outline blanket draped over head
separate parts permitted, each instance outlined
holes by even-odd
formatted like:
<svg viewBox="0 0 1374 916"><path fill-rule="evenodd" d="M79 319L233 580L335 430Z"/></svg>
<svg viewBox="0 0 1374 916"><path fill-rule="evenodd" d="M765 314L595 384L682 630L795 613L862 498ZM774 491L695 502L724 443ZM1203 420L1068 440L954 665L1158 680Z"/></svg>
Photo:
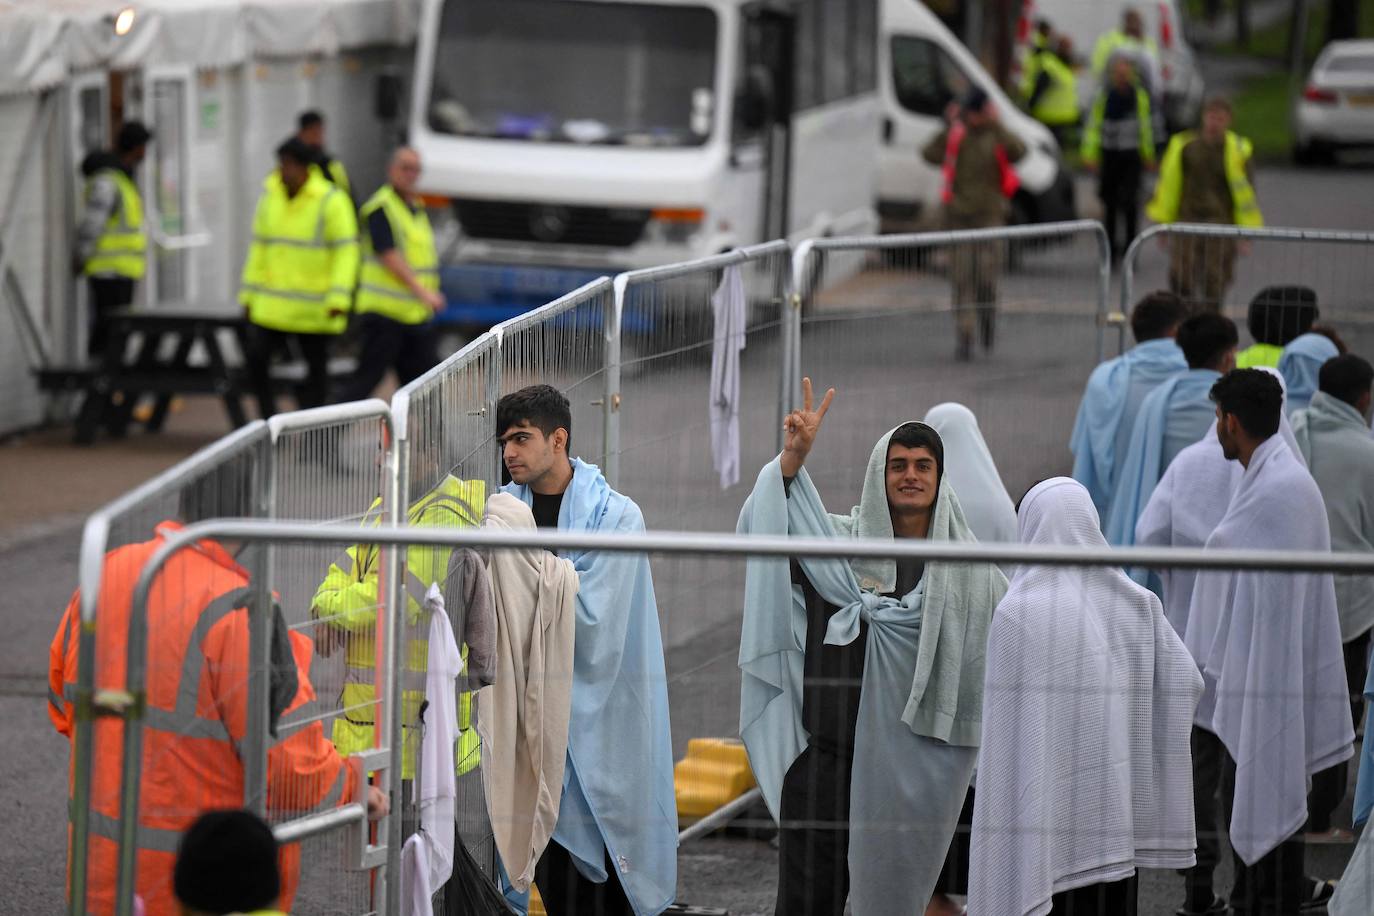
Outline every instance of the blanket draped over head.
<svg viewBox="0 0 1374 916"><path fill-rule="evenodd" d="M1289 415L1308 406L1314 394L1319 390L1318 377L1322 365L1339 354L1339 350L1331 339L1321 334L1308 332L1296 338L1285 347L1280 358L1278 369L1285 381L1287 397L1286 411Z"/></svg>
<svg viewBox="0 0 1374 916"><path fill-rule="evenodd" d="M1160 338L1143 342L1115 358L1099 365L1092 373L1085 389L1071 436L1070 448L1075 457L1072 476L1088 489L1100 517L1106 518L1117 481L1117 473L1127 452L1136 417L1143 401L1156 387L1188 367L1182 352L1172 338Z"/></svg>
<svg viewBox="0 0 1374 916"><path fill-rule="evenodd" d="M1016 538L1016 512L972 411L961 404L949 402L936 405L927 412L925 422L938 432L944 444L945 474L957 496L970 529L979 542L1013 543Z"/></svg>
<svg viewBox="0 0 1374 916"><path fill-rule="evenodd" d="M1007 584L992 564L928 563L919 586L903 597L882 597L896 587L897 565L893 560L800 559L802 570L821 598L839 609L831 616L825 642L844 646L859 636L861 619L869 625L851 781L850 900L855 912L871 916L909 914L914 901L929 899L944 861L975 764L981 732L983 668L988 621ZM763 558L748 561L739 663L742 672L740 733L770 812L778 818L783 777L808 742L802 723L802 689L807 620L800 593L792 587L788 560ZM894 533L886 499L885 464L892 431L878 440L868 464L859 505L848 515L829 515L804 469L786 491L778 458L764 467L738 521L740 533L892 540ZM928 538L964 542L974 540L947 479L941 481Z"/></svg>
<svg viewBox="0 0 1374 916"><path fill-rule="evenodd" d="M568 551L580 582L576 602L574 666L563 798L553 838L571 854L580 872L594 881L606 881L605 857L608 853L637 916L659 913L675 899L677 824L665 665L649 560L646 555L589 551ZM636 533L645 531L642 514L634 502L611 488L597 467L573 458L573 479L563 497L558 524L559 531ZM528 486L509 484L503 490L530 504L533 498Z"/></svg>
<svg viewBox="0 0 1374 916"><path fill-rule="evenodd" d="M1331 574L1223 570L1198 573L1183 638L1203 674L1205 689L1194 721L1219 737L1236 764L1234 807L1230 828L1231 845L1247 864L1253 864L1300 829L1306 819L1309 776L1352 756L1353 736L1333 580ZM1327 518L1317 485L1281 435L1266 439L1253 453L1226 514L1206 544L1207 549L1264 549L1326 552L1331 548Z"/></svg>
<svg viewBox="0 0 1374 916"><path fill-rule="evenodd" d="M1163 615L1159 599L1114 567L1019 566L990 626L984 698L985 728L980 759L970 867L969 912L1021 916L1047 914L1055 893L1128 878L1138 867L1183 868L1196 862L1190 736L1202 680L1182 641ZM1044 547L1106 548L1099 520L1086 488L1065 477L1037 484L1023 499L1019 518L1021 542Z"/></svg>

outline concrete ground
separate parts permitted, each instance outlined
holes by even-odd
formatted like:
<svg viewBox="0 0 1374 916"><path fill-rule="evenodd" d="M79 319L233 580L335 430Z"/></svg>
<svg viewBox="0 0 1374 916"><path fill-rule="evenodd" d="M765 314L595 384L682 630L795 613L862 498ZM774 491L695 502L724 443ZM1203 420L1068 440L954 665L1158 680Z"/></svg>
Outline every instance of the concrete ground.
<svg viewBox="0 0 1374 916"><path fill-rule="evenodd" d="M898 420L920 415L938 400L958 400L975 409L1013 497L1037 479L1069 470L1066 442L1081 386L1097 355L1089 274L1070 266L1068 250L1051 250L1002 280L1003 314L996 353L968 365L955 364L941 278L914 274L871 273L854 282L851 301L809 316L803 336L803 370L841 392L813 464L819 486L834 506L849 505L856 494L854 472L878 434ZM7 724L0 748L0 811L7 813L12 841L0 847L0 871L8 880L0 912L55 913L62 907L67 747L45 718L47 649L57 619L75 584L80 521L86 514L225 431L222 411L213 401L190 399L161 436L132 435L124 441L77 449L62 428L30 434L0 445L0 580L9 583L0 607L9 628L0 646L0 713ZM755 468L772 452L775 337L762 330L746 352L743 484L722 491L714 481L706 451L704 367L690 359L667 360L628 382L623 434L635 450L625 469L623 488L641 503L652 527L729 530ZM734 662L739 566L722 561L669 561L659 558L655 570L669 658L675 746L679 754L689 736L734 733L739 680ZM766 841L729 835L688 845L681 852L681 900L728 908L735 913L770 913L777 857ZM1374 210L1374 171L1299 170L1262 171L1259 190L1269 224L1365 229ZM1242 264L1237 289L1273 272L1339 274L1337 319L1346 319L1357 349L1374 352L1353 292L1369 262L1332 249L1284 262L1262 254ZM1164 916L1177 904L1178 878L1151 872L1142 881L1142 916ZM1350 847L1322 847L1309 854L1312 873L1336 878ZM1145 266L1140 288L1162 281L1162 259Z"/></svg>

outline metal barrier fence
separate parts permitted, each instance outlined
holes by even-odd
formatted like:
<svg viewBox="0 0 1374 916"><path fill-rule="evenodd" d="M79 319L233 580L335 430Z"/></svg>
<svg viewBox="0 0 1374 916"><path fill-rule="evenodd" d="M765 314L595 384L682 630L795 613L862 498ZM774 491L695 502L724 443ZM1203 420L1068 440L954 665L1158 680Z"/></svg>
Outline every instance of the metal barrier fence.
<svg viewBox="0 0 1374 916"><path fill-rule="evenodd" d="M827 432L826 443L808 466L819 485L857 500L857 481L835 473L865 464L871 444L884 431L945 401L956 401L974 410L994 455L1026 452L1031 475L1003 474L1008 491L1019 494L1048 471L1069 471L1067 444L1084 381L1105 354L1111 257L1104 228L1094 220L1031 226L848 239L818 239L801 242L794 257L793 277L796 299L797 376L809 375L819 390L837 388L833 416L844 415L842 434ZM960 332L973 334L968 361L958 358ZM991 348L984 347L984 331L992 334Z"/></svg>
<svg viewBox="0 0 1374 916"><path fill-rule="evenodd" d="M1235 226L1171 224L1149 227L1132 242L1121 264L1121 309L1124 314L1139 297L1154 289L1170 289L1198 305L1221 309L1239 324L1243 341L1254 336L1246 333L1248 307L1255 295L1267 287L1306 286L1316 293L1320 321L1334 327L1355 353L1374 353L1374 314L1370 308L1374 277L1374 233L1282 228L1247 229Z"/></svg>
<svg viewBox="0 0 1374 916"><path fill-rule="evenodd" d="M541 546L555 551L594 550L709 557L738 566L746 557L803 558L874 558L959 563L995 563L1009 568L1052 567L1088 571L1095 567L1147 567L1162 570L1259 570L1271 588L1287 574L1302 575L1313 572L1374 574L1371 555L1164 548L1095 549L1064 546L989 545L908 540L878 541L746 537L708 533L656 532L637 536L570 534L545 530L535 533L461 529L383 527L372 535L377 543L409 548L502 550ZM1171 708L1172 757L1145 755L1128 763L1152 773L1151 839L1191 843L1192 784L1156 781L1162 773L1191 776L1185 755L1194 699L1186 682L1171 680L1159 636L1160 615L1140 617L1140 602L1127 603L1123 618L1103 595L1119 596L1119 591L1086 589L1072 578L1046 592L1043 602L1054 612L1021 620L1021 626L1046 628L1050 645L1105 639L1116 641L1110 667L1136 672L1117 682L1124 693L1085 696L1075 691L1076 666L1045 669L1026 659L1034 670L1017 689L998 692L994 677L984 713L986 721L1000 709L1003 722L1011 715L1016 736L1031 725L1015 720L1018 699L1039 684L1058 699L1035 712L1095 735L1100 721L1115 729L1128 719L1120 706L1144 689L1160 708ZM754 911L771 901L771 877L758 867L771 858L765 833L706 839L679 851L679 903ZM347 544L356 535L351 526L245 521L214 521L186 530L162 548L141 573L134 606L143 606L158 568L188 544L202 539L267 543L279 550L290 544ZM1047 747L1040 753L1029 743L1020 754L1026 766L1069 766L1079 793L1105 790L1101 776L1118 768L1102 766L1102 752L1088 747ZM1183 881L1171 870L1141 873L1141 913L1173 912ZM1050 841L1099 836L1075 833L1101 826L1082 827L1077 817L1051 823L1021 822L1008 835L1021 842L1028 828ZM738 688L705 696L674 692L670 701L675 720L692 703L708 702L738 711ZM1194 669L1191 659L1176 642L1171 651L1175 673ZM1199 835L1226 842L1227 827L1215 822L1198 826ZM684 649L668 647L670 689ZM961 823L953 835L968 841L970 826ZM1345 703L1343 684L1340 694L1323 697L1333 703ZM909 683L893 686L905 703ZM1075 796L1087 813L1094 799ZM1114 626L1091 623L1101 612ZM1153 740L1160 741L1161 720L1155 720ZM738 594L731 625L739 626ZM990 771L985 760L979 788ZM1140 747L1131 743L1130 754L1141 755ZM1139 791L1133 780L1124 791Z"/></svg>

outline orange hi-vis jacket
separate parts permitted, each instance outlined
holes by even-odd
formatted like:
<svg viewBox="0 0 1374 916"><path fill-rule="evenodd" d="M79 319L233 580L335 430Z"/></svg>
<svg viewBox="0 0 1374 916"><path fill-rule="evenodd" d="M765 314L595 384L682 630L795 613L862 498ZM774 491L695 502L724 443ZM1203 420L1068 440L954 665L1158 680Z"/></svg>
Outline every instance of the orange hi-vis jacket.
<svg viewBox="0 0 1374 916"><path fill-rule="evenodd" d="M245 772L237 750L246 733L249 659L248 575L218 543L202 541L172 557L156 579L149 598L147 641L147 706L144 720L136 888L149 916L180 913L173 891L173 870L180 834L206 810L242 807ZM268 810L274 815L324 809L361 799L366 787L360 761L340 757L317 720L270 743L268 755ZM95 721L86 912L103 916L115 908L123 728L120 719L105 716ZM124 689L132 594L139 572L178 524L164 521L153 540L118 548L106 555L98 607L96 689ZM73 738L80 604L79 591L70 601L50 649L49 714L58 732ZM307 676L314 643L297 632L289 635L298 688L285 711L298 709L316 698ZM282 907L289 911L299 877L299 846L281 849Z"/></svg>

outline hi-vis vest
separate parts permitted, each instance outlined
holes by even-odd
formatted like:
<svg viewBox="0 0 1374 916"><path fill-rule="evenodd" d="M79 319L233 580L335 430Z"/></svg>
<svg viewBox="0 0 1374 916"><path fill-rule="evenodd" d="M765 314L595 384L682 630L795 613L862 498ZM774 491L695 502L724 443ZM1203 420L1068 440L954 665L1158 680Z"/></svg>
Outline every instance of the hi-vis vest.
<svg viewBox="0 0 1374 916"><path fill-rule="evenodd" d="M1099 161L1102 150L1124 150L1137 149L1143 163L1153 163L1155 159L1154 134L1152 120L1152 108L1149 93L1137 85L1134 89L1136 108L1134 118L1106 122L1105 114L1107 91L1099 92L1088 119L1081 144L1081 157L1085 162L1094 163Z"/></svg>
<svg viewBox="0 0 1374 916"><path fill-rule="evenodd" d="M1250 141L1228 130L1225 138L1224 161L1225 172L1232 196L1234 225L1258 229L1264 225L1253 187L1248 178L1245 168L1253 149ZM1198 136L1196 132L1188 131L1172 137L1161 164L1159 179L1154 196L1146 210L1148 217L1157 223L1168 223L1177 221L1183 185L1182 160L1183 149Z"/></svg>
<svg viewBox="0 0 1374 916"><path fill-rule="evenodd" d="M376 610L379 605L377 545L360 544L350 547L339 561L332 565L314 597L312 615L346 632L346 674L339 707L344 711L334 724L333 741L340 754L357 753L374 747L375 704ZM431 584L447 582L452 549L413 546L406 551L405 589L407 610L402 628L407 660L401 675L402 697L403 779L415 778L421 728L420 713L425 700L429 622L422 603ZM449 528L475 526L485 503L486 484L481 480L465 481L449 476L409 509L408 521L411 526ZM480 763L480 738L472 720L472 692L459 694L459 735L454 755L458 776L471 771ZM375 501L362 522L373 527L380 522L381 500Z"/></svg>
<svg viewBox="0 0 1374 916"><path fill-rule="evenodd" d="M147 240L141 196L136 185L126 173L116 167L99 170L92 178L103 176L113 179L119 191L120 205L109 217L90 257L84 265L83 271L86 276L114 275L135 280L142 279L145 273Z"/></svg>
<svg viewBox="0 0 1374 916"><path fill-rule="evenodd" d="M1035 85L1042 70L1048 75L1050 82L1048 87L1039 97L1029 113L1037 120L1049 126L1064 126L1076 123L1079 118L1076 78L1072 69L1056 54L1048 50L1041 50L1031 56L1022 83L1023 98L1029 100L1034 92Z"/></svg>
<svg viewBox="0 0 1374 916"><path fill-rule="evenodd" d="M422 207L413 211L388 183L379 189L361 208L362 240L363 259L355 307L358 312L373 312L405 324L423 324L433 317L432 309L417 297L382 263L373 249L371 236L366 227L369 217L379 209L384 213L391 227L397 249L425 289L435 291L439 288L437 252L430 223Z"/></svg>
<svg viewBox="0 0 1374 916"><path fill-rule="evenodd" d="M284 332L334 334L343 332L351 306L358 267L357 219L347 195L328 181L317 166L310 166L310 176L295 196L288 196L279 174L274 171L267 180L254 217L253 237L243 274L239 298L253 324Z"/></svg>

